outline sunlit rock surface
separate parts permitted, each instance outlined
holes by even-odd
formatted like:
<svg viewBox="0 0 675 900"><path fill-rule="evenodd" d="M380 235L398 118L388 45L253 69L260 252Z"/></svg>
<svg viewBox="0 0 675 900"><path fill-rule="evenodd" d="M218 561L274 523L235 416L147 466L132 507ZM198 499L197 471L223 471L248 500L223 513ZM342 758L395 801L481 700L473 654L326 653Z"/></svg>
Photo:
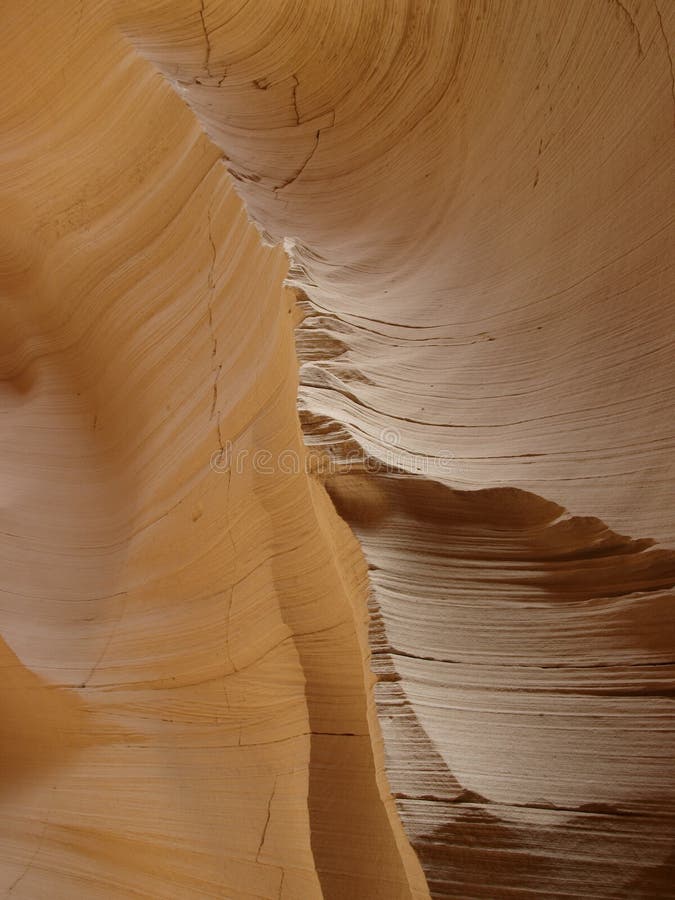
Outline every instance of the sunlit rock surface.
<svg viewBox="0 0 675 900"><path fill-rule="evenodd" d="M4 6L0 162L0 486L2 577L0 664L0 891L15 898L320 898L671 897L675 880L673 333L674 7L660 0L580 2L446 0L73 1L29 2Z"/></svg>

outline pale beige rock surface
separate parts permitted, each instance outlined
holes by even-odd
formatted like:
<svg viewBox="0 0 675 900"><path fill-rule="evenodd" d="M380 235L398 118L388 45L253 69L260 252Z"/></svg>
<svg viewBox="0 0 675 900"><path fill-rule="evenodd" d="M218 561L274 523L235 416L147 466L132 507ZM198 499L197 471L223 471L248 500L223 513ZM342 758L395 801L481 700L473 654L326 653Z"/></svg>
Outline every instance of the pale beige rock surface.
<svg viewBox="0 0 675 900"><path fill-rule="evenodd" d="M669 897L673 892L675 518L673 514L673 55L674 6L659 1L583 3L373 0L60 2L5 4L0 115L0 305L2 633L0 891L15 898L130 897L192 898Z"/></svg>

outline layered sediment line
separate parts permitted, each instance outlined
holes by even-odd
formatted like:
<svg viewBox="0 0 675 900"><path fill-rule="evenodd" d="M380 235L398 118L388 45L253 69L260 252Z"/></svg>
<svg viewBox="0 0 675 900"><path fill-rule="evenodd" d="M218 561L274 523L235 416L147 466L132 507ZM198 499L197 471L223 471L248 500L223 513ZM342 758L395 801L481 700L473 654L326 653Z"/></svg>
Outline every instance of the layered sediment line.
<svg viewBox="0 0 675 900"><path fill-rule="evenodd" d="M620 895L629 880L634 891L666 897L673 874L670 852L675 799L669 787L675 750L672 722L675 670L671 613L675 580L675 556L647 541L618 536L597 520L574 517L538 496L506 487L461 493L418 476L350 473L330 477L327 486L339 512L353 526L368 560L372 587L371 618L372 666L379 679L375 695L383 727L390 785L436 896L489 896L492 889L525 893L542 887L554 896ZM578 847L578 834L597 834Z"/></svg>

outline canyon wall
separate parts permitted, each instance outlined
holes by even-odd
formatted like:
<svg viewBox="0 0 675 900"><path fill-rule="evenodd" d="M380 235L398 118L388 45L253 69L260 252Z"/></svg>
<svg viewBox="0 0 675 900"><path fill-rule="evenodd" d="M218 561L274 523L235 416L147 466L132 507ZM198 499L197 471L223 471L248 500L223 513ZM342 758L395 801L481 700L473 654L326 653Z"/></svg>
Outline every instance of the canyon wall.
<svg viewBox="0 0 675 900"><path fill-rule="evenodd" d="M673 349L674 8L658 0L552 3L541 0L236 0L63 0L5 6L1 144L0 339L2 541L0 890L16 898L180 898L669 897L675 882L675 724Z"/></svg>

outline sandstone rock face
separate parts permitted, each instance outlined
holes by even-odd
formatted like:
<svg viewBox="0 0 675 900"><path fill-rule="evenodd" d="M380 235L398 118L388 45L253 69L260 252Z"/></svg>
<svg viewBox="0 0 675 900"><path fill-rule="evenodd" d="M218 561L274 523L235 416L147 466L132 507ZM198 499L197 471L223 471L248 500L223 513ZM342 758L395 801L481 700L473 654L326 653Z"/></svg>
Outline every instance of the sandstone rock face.
<svg viewBox="0 0 675 900"><path fill-rule="evenodd" d="M0 891L14 898L380 898L671 897L675 882L675 697L673 392L674 6L659 0L548 3L543 0L71 0L29 2L4 5L0 165L0 488L1 492Z"/></svg>

